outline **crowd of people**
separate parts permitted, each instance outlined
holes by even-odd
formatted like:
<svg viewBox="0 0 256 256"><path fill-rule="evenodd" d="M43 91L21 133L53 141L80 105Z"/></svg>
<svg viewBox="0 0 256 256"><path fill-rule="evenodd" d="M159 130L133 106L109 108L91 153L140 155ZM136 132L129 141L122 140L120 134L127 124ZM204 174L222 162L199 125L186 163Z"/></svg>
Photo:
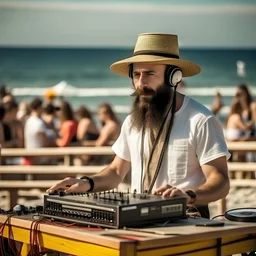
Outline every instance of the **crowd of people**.
<svg viewBox="0 0 256 256"><path fill-rule="evenodd" d="M75 111L69 102L62 98L58 100L59 104L55 104L57 96L52 91L48 91L43 97L35 97L29 102L22 101L18 104L14 95L6 91L5 86L2 86L0 92L1 92L0 117L0 140L3 148L29 148L56 147L85 146L104 146L112 144L119 136L121 124L110 103L104 102L97 107L97 115L100 125L96 124L95 120L95 116L87 106L83 105L79 106ZM49 159L35 158L15 159L7 159L8 164L23 164L27 165L40 164L49 164L53 161ZM92 159L85 156L80 159L84 165Z"/></svg>
<svg viewBox="0 0 256 256"><path fill-rule="evenodd" d="M0 140L3 148L29 148L52 147L83 146L98 146L111 145L119 136L121 127L121 123L118 119L116 114L109 103L104 102L99 105L97 111L97 117L101 126L95 123L95 116L87 106L83 105L74 110L68 101L62 99L58 105L55 104L56 94L51 90L47 91L43 98L35 97L30 102L22 101L18 103L14 95L7 91L5 84L0 87ZM236 89L232 102L230 106L230 110L223 124L223 128L226 141L252 141L256 140L256 103L253 99L249 86L245 84L239 84ZM221 93L217 92L210 110L213 114L218 115L224 106ZM255 161L255 154L246 154L238 153L233 155L234 161ZM33 158L34 163L27 159L23 159L22 164L42 164L50 161L46 159L37 159ZM84 156L80 158L80 164L86 164L93 158L90 156ZM180 93L185 93L185 83L182 81L177 89ZM8 164L19 163L15 159L7 160Z"/></svg>

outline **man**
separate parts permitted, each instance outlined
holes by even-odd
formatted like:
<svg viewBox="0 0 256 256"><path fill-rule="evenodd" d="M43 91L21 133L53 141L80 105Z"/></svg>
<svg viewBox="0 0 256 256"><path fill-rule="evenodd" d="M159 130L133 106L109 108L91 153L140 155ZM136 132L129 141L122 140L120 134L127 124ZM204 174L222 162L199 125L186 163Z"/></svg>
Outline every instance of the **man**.
<svg viewBox="0 0 256 256"><path fill-rule="evenodd" d="M131 190L135 189L139 192L156 193L163 196L170 196L181 195L186 197L188 206L193 206L198 208L202 216L209 218L208 203L224 197L229 193L229 180L227 170L227 159L230 155L227 149L220 123L210 111L199 103L186 96L176 92L176 87L183 77L193 76L200 72L200 67L193 63L179 58L178 39L176 35L162 34L152 34L140 34L132 57L117 62L111 65L111 70L120 75L131 77L135 91L133 95L134 102L131 114L127 117L122 126L121 134L112 147L116 155L112 163L100 173L88 178L82 179L66 178L50 188L48 193L58 189L67 189L67 191L100 191L115 188L124 178L131 168Z"/></svg>
<svg viewBox="0 0 256 256"><path fill-rule="evenodd" d="M46 125L41 116L42 114L43 109L42 105L43 103L41 99L39 98L33 98L29 106L31 111L31 112L25 124L24 131L25 144L25 148L36 148L49 147L54 145L52 141L53 134L54 132L48 129L47 129ZM49 159L48 159L41 157L34 157L33 159L31 158L26 158L25 163L26 164L45 164L49 162Z"/></svg>

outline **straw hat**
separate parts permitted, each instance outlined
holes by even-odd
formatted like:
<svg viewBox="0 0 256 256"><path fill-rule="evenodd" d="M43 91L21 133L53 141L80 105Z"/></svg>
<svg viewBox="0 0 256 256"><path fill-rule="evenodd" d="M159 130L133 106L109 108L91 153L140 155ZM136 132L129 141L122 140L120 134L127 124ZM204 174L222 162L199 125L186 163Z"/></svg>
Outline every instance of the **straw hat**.
<svg viewBox="0 0 256 256"><path fill-rule="evenodd" d="M178 67L181 69L183 77L187 77L195 75L199 73L201 69L198 65L189 61L185 60L179 59L179 54L178 39L177 35L168 34L152 33L144 33L139 35L135 46L133 56L119 61L112 64L109 68L116 74L128 77L129 75L129 65L135 63L145 63L160 64L173 65Z"/></svg>

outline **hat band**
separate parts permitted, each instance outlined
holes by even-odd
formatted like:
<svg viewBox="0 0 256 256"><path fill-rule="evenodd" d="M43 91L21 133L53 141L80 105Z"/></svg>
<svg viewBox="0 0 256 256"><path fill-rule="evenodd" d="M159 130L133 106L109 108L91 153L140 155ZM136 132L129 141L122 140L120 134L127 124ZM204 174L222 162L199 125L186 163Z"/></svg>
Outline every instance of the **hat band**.
<svg viewBox="0 0 256 256"><path fill-rule="evenodd" d="M151 55L165 57L179 59L179 56L171 54L164 53L154 52L145 50L143 51L138 51L133 54L133 56L142 55Z"/></svg>

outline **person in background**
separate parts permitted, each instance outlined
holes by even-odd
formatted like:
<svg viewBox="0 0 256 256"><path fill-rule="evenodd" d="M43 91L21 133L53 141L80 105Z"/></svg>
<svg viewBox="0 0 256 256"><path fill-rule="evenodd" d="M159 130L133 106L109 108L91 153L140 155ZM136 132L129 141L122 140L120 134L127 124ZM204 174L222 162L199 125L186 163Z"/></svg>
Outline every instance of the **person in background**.
<svg viewBox="0 0 256 256"><path fill-rule="evenodd" d="M21 101L18 106L18 111L16 115L17 120L21 121L23 124L24 126L26 121L29 116L30 112L29 108L29 104L25 101Z"/></svg>
<svg viewBox="0 0 256 256"><path fill-rule="evenodd" d="M250 122L250 121L254 122L254 125L248 133L249 136L256 136L256 103L253 99L248 87L246 84L239 84L237 87L236 94L235 92L235 97L237 101L240 105L242 110L241 111L241 115L244 122Z"/></svg>
<svg viewBox="0 0 256 256"><path fill-rule="evenodd" d="M252 120L248 122L244 122L242 115L242 108L240 102L236 99L238 98L234 98L232 103L230 107L230 112L226 120L225 127L225 136L226 140L231 141L240 141L249 140L249 136L246 136L247 131L251 131L251 130L254 126L254 121Z"/></svg>
<svg viewBox="0 0 256 256"><path fill-rule="evenodd" d="M26 121L24 129L25 147L30 149L33 148L37 148L50 147L54 145L52 139L51 140L52 131L48 130L45 123L42 119L42 116L41 118L43 108L42 107L43 101L39 98L34 98L30 103L29 108L30 106L30 114L27 120ZM36 157L34 158L26 158L24 162L25 165L43 164L47 164L50 160L48 158Z"/></svg>
<svg viewBox="0 0 256 256"><path fill-rule="evenodd" d="M222 100L222 96L220 92L218 90L214 98L211 108L212 113L215 115L217 115L220 111L221 109L224 105Z"/></svg>
<svg viewBox="0 0 256 256"><path fill-rule="evenodd" d="M105 102L104 102L99 105L98 110L98 117L102 125L102 126L99 137L95 142L95 146L103 146L111 144L117 139L120 133L121 126L119 121L110 104Z"/></svg>
<svg viewBox="0 0 256 256"><path fill-rule="evenodd" d="M7 85L4 84L0 85L0 102L4 104L5 103L12 101L15 101L15 98L11 92L12 91L8 91L6 88L6 86Z"/></svg>
<svg viewBox="0 0 256 256"><path fill-rule="evenodd" d="M52 89L50 89L46 91L44 95L44 105L50 104L54 104L55 99L57 98L57 93Z"/></svg>
<svg viewBox="0 0 256 256"><path fill-rule="evenodd" d="M240 105L241 111L241 118L243 123L249 125L250 129L248 129L244 130L244 136L239 140L245 140L256 141L256 102L254 101L249 89L249 87L245 84L239 84L237 87L236 92L234 98L236 102ZM240 156L232 160L237 160L251 162L255 162L256 160L256 156L255 152L247 152L246 154L242 154L238 152L234 152L233 156Z"/></svg>
<svg viewBox="0 0 256 256"><path fill-rule="evenodd" d="M120 133L120 129L121 127L120 123L110 104L106 102L102 102L98 107L98 118L102 126L99 136L96 141L85 141L84 140L83 145L88 146L104 146L112 144L118 137Z"/></svg>
<svg viewBox="0 0 256 256"><path fill-rule="evenodd" d="M245 141L252 140L253 136L252 138L248 133L254 126L254 121L252 120L248 122L244 122L242 115L242 109L241 105L237 99L238 98L234 98L230 107L230 112L226 120L224 132L226 140L229 141ZM246 155L249 153L239 152L233 152L232 157L232 161L237 161L241 162L246 161Z"/></svg>
<svg viewBox="0 0 256 256"><path fill-rule="evenodd" d="M0 87L0 97L1 103L3 98L3 97L7 95L8 93L6 89L6 85L5 84L1 84Z"/></svg>
<svg viewBox="0 0 256 256"><path fill-rule="evenodd" d="M122 181L131 170L131 191L135 190L139 193L154 193L160 196L182 196L186 198L189 209L196 207L202 217L209 218L208 203L215 201L226 196L229 191L229 181L227 165L227 160L230 156L224 137L221 123L209 109L191 98L175 91L182 78L195 75L200 72L200 68L197 64L179 58L178 35L153 33L139 34L132 57L113 63L110 68L116 74L131 78L134 89L133 98L133 106L130 114L123 123L120 135L112 147L115 154L114 160L101 172L90 177L83 176L83 179L69 178L60 181L48 189L47 192L52 192L59 189L64 189L69 192L101 191L116 188Z"/></svg>
<svg viewBox="0 0 256 256"><path fill-rule="evenodd" d="M46 125L47 129L52 130L52 139L56 139L58 136L58 128L56 122L57 124L57 117L56 113L61 109L59 107L55 107L55 106L51 104L48 104L43 107L42 116L42 118L44 121Z"/></svg>
<svg viewBox="0 0 256 256"><path fill-rule="evenodd" d="M7 146L4 142L4 147L10 147L23 148L24 146L24 130L23 123L16 118L17 113L18 109L18 104L14 101L10 101L3 104L3 105L5 109L5 115L4 119L5 129L5 135L6 139L8 138Z"/></svg>
<svg viewBox="0 0 256 256"><path fill-rule="evenodd" d="M60 110L58 111L58 115L60 122L60 127L59 136L56 140L56 145L59 147L63 147L79 145L78 143L77 136L76 138L78 124L75 120L72 108L68 102L63 100L60 105Z"/></svg>
<svg viewBox="0 0 256 256"><path fill-rule="evenodd" d="M78 120L77 139L81 141L85 140L90 141L96 141L99 135L99 131L93 119L93 117L91 113L88 108L84 106L80 106L76 112L77 120Z"/></svg>
<svg viewBox="0 0 256 256"><path fill-rule="evenodd" d="M5 109L2 105L1 103L0 106L0 142L3 143L5 139L4 132L4 126L3 121L5 113ZM2 149L2 146L1 147Z"/></svg>
<svg viewBox="0 0 256 256"><path fill-rule="evenodd" d="M119 136L121 127L119 121L110 104L105 102L102 102L98 107L98 117L102 125L99 136L96 141L89 141L87 140L82 143L85 146L103 146L112 145L113 143L118 137ZM91 164L108 164L113 160L113 156L82 156L84 157L82 158L87 160L83 163L87 163L90 161Z"/></svg>

